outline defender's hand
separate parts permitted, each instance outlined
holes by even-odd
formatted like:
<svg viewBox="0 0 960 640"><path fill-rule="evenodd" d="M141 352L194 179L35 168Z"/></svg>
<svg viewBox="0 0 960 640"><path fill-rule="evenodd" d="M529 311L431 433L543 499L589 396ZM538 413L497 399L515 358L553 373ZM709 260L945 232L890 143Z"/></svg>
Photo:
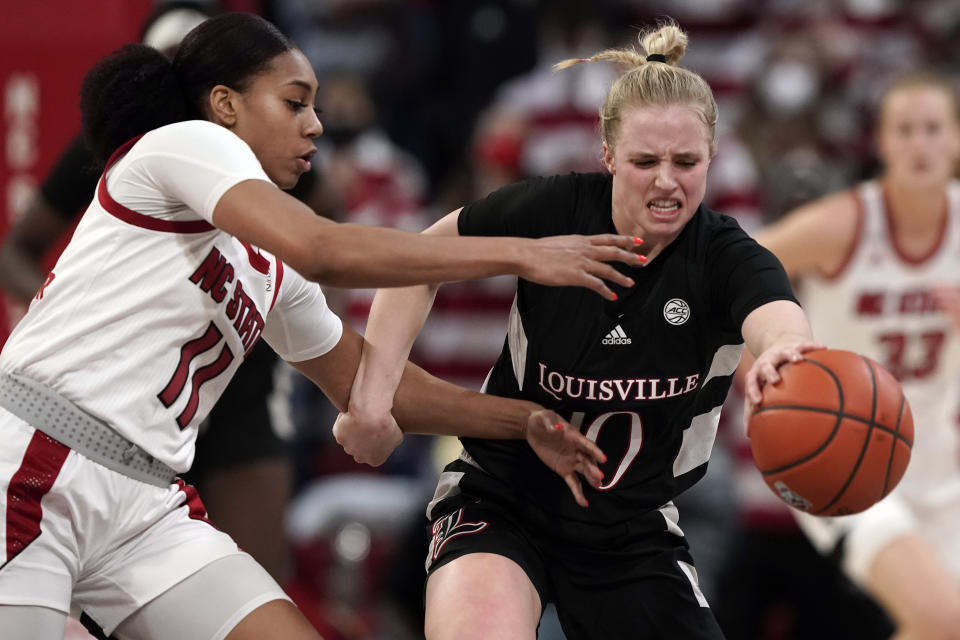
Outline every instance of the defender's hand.
<svg viewBox="0 0 960 640"><path fill-rule="evenodd" d="M356 414L348 412L339 414L333 428L333 434L336 440L355 461L373 466L378 466L384 463L393 451L403 441L403 434L390 412L379 416L361 418Z"/></svg>
<svg viewBox="0 0 960 640"><path fill-rule="evenodd" d="M630 288L635 284L632 279L613 268L608 262L618 261L635 267L646 263L646 257L634 252L643 241L638 238L611 234L589 236L579 235L553 236L535 240L534 249L526 253L519 275L530 281L552 286L582 286L596 291L607 300L615 300L616 296L604 281L608 281Z"/></svg>
<svg viewBox="0 0 960 640"><path fill-rule="evenodd" d="M543 409L531 413L527 420L526 438L527 442L542 461L565 480L578 505L586 508L589 504L584 496L578 473L593 487L598 489L603 479L603 474L596 464L606 462L606 456L596 445L552 411Z"/></svg>

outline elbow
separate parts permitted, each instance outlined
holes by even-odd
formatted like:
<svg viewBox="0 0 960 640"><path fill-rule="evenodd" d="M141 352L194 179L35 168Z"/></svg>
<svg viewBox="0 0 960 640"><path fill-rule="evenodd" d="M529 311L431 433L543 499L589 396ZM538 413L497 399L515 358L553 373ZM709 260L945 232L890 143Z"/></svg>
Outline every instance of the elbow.
<svg viewBox="0 0 960 640"><path fill-rule="evenodd" d="M312 256L304 257L301 268L293 267L307 279L322 285L338 287L348 287L353 284L350 277L354 270L348 257L344 255L338 255L334 252L324 252Z"/></svg>
<svg viewBox="0 0 960 640"><path fill-rule="evenodd" d="M321 233L301 238L288 264L305 278L322 285L335 286L350 286L349 276L355 272L355 264L350 251L330 239L326 234Z"/></svg>

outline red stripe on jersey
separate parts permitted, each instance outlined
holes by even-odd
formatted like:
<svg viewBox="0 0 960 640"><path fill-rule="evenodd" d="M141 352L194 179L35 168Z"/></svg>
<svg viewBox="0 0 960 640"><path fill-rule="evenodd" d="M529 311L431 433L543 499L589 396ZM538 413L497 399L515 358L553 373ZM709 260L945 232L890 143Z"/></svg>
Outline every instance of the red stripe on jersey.
<svg viewBox="0 0 960 640"><path fill-rule="evenodd" d="M109 158L98 185L97 194L100 203L106 211L115 217L131 225L156 231L179 233L199 233L214 230L214 226L204 220L179 221L163 220L134 211L115 201L109 193L106 186L106 173L118 159L127 153L130 149L142 136L138 136L122 145Z"/></svg>
<svg viewBox="0 0 960 640"><path fill-rule="evenodd" d="M279 293L284 273L284 269L282 261L278 258L275 258L276 262L276 281L272 300L268 311L273 309Z"/></svg>
<svg viewBox="0 0 960 640"><path fill-rule="evenodd" d="M6 558L4 564L12 559L41 534L40 524L42 515L41 499L48 493L57 477L70 451L68 447L37 430L27 447L21 465L11 479L7 494L6 533Z"/></svg>
<svg viewBox="0 0 960 640"><path fill-rule="evenodd" d="M853 258L861 242L863 233L864 222L866 215L865 206L859 193L855 189L848 192L855 201L857 219L853 239L841 263L832 272L825 272L821 274L824 279L829 280L835 280L846 270Z"/></svg>
<svg viewBox="0 0 960 640"><path fill-rule="evenodd" d="M129 151L135 143L139 141L143 136L143 133L126 142L114 151L108 159L104 169L104 173L121 157Z"/></svg>
<svg viewBox="0 0 960 640"><path fill-rule="evenodd" d="M201 520L216 528L207 516L207 510L194 486L186 484L181 478L177 478L176 483L187 498L185 502L189 510L188 515L191 519Z"/></svg>
<svg viewBox="0 0 960 640"><path fill-rule="evenodd" d="M254 269L260 273L266 275L269 271L269 261L265 258L253 247L249 243L240 241L241 243L247 251L249 262Z"/></svg>
<svg viewBox="0 0 960 640"><path fill-rule="evenodd" d="M934 256L942 246L947 235L947 227L949 219L949 199L945 206L942 218L941 227L935 243L924 255L914 257L907 254L898 241L896 222L894 217L887 187L884 183L882 187L882 199L888 239L896 254L904 262L911 265L922 264Z"/></svg>

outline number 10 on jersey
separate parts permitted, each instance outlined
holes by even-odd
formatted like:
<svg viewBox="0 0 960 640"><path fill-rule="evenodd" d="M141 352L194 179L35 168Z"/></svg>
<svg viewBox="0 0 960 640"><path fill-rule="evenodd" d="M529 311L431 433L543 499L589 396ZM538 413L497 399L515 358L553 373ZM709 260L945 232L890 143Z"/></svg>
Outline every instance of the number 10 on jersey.
<svg viewBox="0 0 960 640"><path fill-rule="evenodd" d="M572 426L583 432L586 438L596 443L601 431L609 422L613 418L620 416L626 416L629 420L629 441L625 453L616 470L607 482L600 485L599 490L609 490L616 485L629 468L641 449L643 441L643 425L639 414L632 411L613 411L598 415L592 418L585 431L582 427L586 414L585 412L573 412L569 421Z"/></svg>

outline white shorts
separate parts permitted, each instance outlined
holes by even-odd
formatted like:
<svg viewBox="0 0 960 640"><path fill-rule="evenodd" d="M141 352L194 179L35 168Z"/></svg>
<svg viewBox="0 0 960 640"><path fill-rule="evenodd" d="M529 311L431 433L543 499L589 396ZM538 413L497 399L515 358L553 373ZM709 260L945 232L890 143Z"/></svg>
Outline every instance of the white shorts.
<svg viewBox="0 0 960 640"><path fill-rule="evenodd" d="M65 613L83 611L109 635L124 619L186 578L219 559L243 553L231 538L210 524L196 490L179 480L165 488L155 487L107 469L56 442L0 408L0 515L0 605L42 605ZM261 603L280 598L289 599L272 579L265 589Z"/></svg>
<svg viewBox="0 0 960 640"><path fill-rule="evenodd" d="M844 538L841 564L845 573L857 584L864 586L871 565L875 557L884 547L895 539L909 533L917 534L930 544L950 574L960 581L960 513L960 479L948 487L943 487L936 505L925 506L895 491L866 511L854 515L831 518L819 517L793 510L800 527L818 550L824 554L832 553L841 539Z"/></svg>

